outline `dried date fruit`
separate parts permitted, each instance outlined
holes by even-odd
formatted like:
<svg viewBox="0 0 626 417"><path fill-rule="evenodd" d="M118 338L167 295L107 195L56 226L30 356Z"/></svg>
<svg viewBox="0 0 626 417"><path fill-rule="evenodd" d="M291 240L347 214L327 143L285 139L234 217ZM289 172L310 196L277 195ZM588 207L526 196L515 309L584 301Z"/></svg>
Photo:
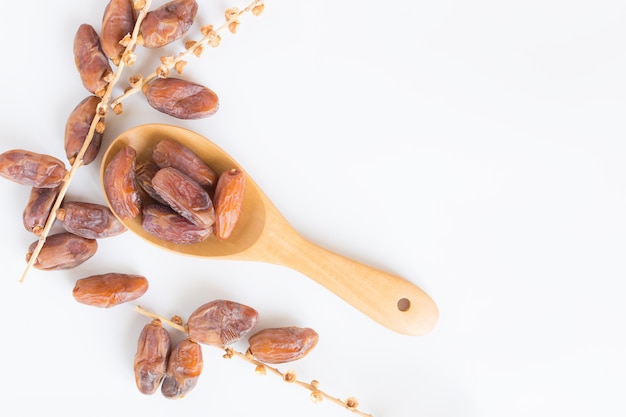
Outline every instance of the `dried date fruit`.
<svg viewBox="0 0 626 417"><path fill-rule="evenodd" d="M291 327L271 328L264 329L250 336L249 341L250 346L249 351L255 359L265 363L274 364L289 362L300 359L308 354L316 345L318 341L318 335L313 329L290 326Z"/></svg>
<svg viewBox="0 0 626 417"><path fill-rule="evenodd" d="M215 300L198 307L189 317L187 323L187 329L190 338L200 343L222 347L234 343L247 334L255 327L258 321L258 312L254 309L250 307L236 302L225 300Z"/></svg>
<svg viewBox="0 0 626 417"><path fill-rule="evenodd" d="M227 239L232 233L239 219L242 210L245 188L245 176L244 172L238 169L231 169L221 174L217 183L214 198L213 197L216 218L215 221L215 235L221 239Z"/></svg>
<svg viewBox="0 0 626 417"><path fill-rule="evenodd" d="M112 60L115 65L118 65L126 48L120 43L125 36L132 34L136 19L133 3L133 0L110 0L104 11L100 35L101 46L105 55Z"/></svg>
<svg viewBox="0 0 626 417"><path fill-rule="evenodd" d="M37 258L32 266L41 270L54 270L71 269L85 262L96 253L98 245L96 240L81 237L68 232L63 232L48 236ZM30 262L31 257L39 241L35 241L29 246L25 261Z"/></svg>
<svg viewBox="0 0 626 417"><path fill-rule="evenodd" d="M63 203L56 214L58 219L61 221L65 230L79 236L91 239L98 239L110 237L118 235L126 231L126 227L116 218L111 210L106 206L100 204L75 201L69 201Z"/></svg>
<svg viewBox="0 0 626 417"><path fill-rule="evenodd" d="M178 142L168 139L163 139L154 146L152 153L152 159L160 168L171 167L176 168L190 177L207 190L211 189L215 184L218 178L217 173L190 149Z"/></svg>
<svg viewBox="0 0 626 417"><path fill-rule="evenodd" d="M145 325L140 334L137 344L137 350L134 359L134 368L135 380L138 390L143 394L150 395L156 392L164 377L167 367L168 358L171 352L171 340L168 332L163 328L160 320L156 319Z"/></svg>
<svg viewBox="0 0 626 417"><path fill-rule="evenodd" d="M96 307L105 308L109 308L127 302L132 301L142 296L148 289L148 281L145 277L138 275L115 273L105 273L107 274L94 275L76 280L73 292L73 297L80 303Z"/></svg>
<svg viewBox="0 0 626 417"><path fill-rule="evenodd" d="M196 385L203 368L203 363L202 350L200 345L194 341L186 339L178 343L169 355L166 373L161 386L161 391L164 397L171 399L177 399L182 398L188 394Z"/></svg>
<svg viewBox="0 0 626 417"><path fill-rule="evenodd" d="M154 161L148 159L143 161L137 162L136 167L136 181L139 186L149 197L162 204L167 205L167 203L154 189L152 185L152 179L156 173L160 168Z"/></svg>
<svg viewBox="0 0 626 417"><path fill-rule="evenodd" d="M54 188L60 185L64 180L68 174L65 164L60 160L52 156L20 149L13 149L0 154L0 176L20 184L40 188Z"/></svg>
<svg viewBox="0 0 626 417"><path fill-rule="evenodd" d="M32 187L27 204L23 212L23 223L26 230L33 233L38 236L42 233L52 208L59 194L60 186L55 188L42 188Z"/></svg>
<svg viewBox="0 0 626 417"><path fill-rule="evenodd" d="M74 61L83 85L88 91L97 96L102 97L113 74L109 61L101 48L100 39L93 26L87 24L83 24L79 26L74 38Z"/></svg>
<svg viewBox="0 0 626 417"><path fill-rule="evenodd" d="M166 241L176 244L190 244L202 242L208 238L213 232L213 226L203 227L195 225L177 213L171 208L156 203L144 205L143 209L142 226L146 231L155 236Z"/></svg>
<svg viewBox="0 0 626 417"><path fill-rule="evenodd" d="M143 46L149 48L158 48L166 45L182 37L189 29L193 23L197 13L198 5L195 0L173 0L149 12L141 24L140 28L140 32L143 38Z"/></svg>
<svg viewBox="0 0 626 417"><path fill-rule="evenodd" d="M205 190L195 181L175 168L167 167L159 170L154 176L152 180L152 185L157 193L177 212L188 220L197 225L203 227L208 227L212 226L215 220L215 213L212 201L206 190Z"/></svg>
<svg viewBox="0 0 626 417"><path fill-rule="evenodd" d="M127 220L135 217L139 215L141 210L141 197L136 180L136 150L130 146L126 145L117 152L105 169L103 181L104 189L113 212L123 220Z"/></svg>
<svg viewBox="0 0 626 417"><path fill-rule="evenodd" d="M70 164L73 164L83 145L88 135L92 122L95 117L100 98L93 96L88 96L79 103L71 113L66 122L65 131L65 151ZM92 162L97 156L101 147L103 134L95 130L91 141L83 156L83 165L87 165Z"/></svg>
<svg viewBox="0 0 626 417"><path fill-rule="evenodd" d="M211 89L196 83L185 80L169 77L171 78L159 78L147 84L143 87L144 94L148 102L154 109L179 119L199 119L212 115L218 110L219 104L218 96Z"/></svg>

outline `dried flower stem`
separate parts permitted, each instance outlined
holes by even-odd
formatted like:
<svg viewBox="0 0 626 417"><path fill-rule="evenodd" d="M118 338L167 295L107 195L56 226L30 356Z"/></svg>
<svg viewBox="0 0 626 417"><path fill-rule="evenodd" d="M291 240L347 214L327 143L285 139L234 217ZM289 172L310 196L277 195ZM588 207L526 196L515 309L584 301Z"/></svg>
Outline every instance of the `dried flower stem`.
<svg viewBox="0 0 626 417"><path fill-rule="evenodd" d="M228 359L235 357L242 359L255 366L257 370L263 371L261 373L268 371L280 377L286 382L299 386L310 391L312 400L316 402L326 399L362 417L373 417L372 415L361 412L358 408L358 401L354 398L349 398L345 401L338 398L334 397L319 389L319 382L314 380L310 383L296 379L295 372L291 371L283 372L276 368L268 365L253 358L249 352L243 353L235 350L229 347L224 348L225 353L223 356ZM135 311L147 317L159 320L182 332L187 334L187 330L185 326L149 311L140 306L136 306Z"/></svg>
<svg viewBox="0 0 626 417"><path fill-rule="evenodd" d="M201 40L195 43L175 57L167 57L170 59L164 59L161 65L152 73L144 77L140 77L141 81L133 85L122 94L111 102L111 107L114 108L127 98L132 95L141 91L144 86L156 78L164 76L172 69L177 68L177 64L183 63L193 54L198 56L205 46L214 44L214 42L219 41L219 34L229 29L231 24L238 22L240 16L246 13L256 10L264 5L264 0L254 0L247 6L241 10L230 9L225 23L215 29L208 30Z"/></svg>
<svg viewBox="0 0 626 417"><path fill-rule="evenodd" d="M111 99L113 89L121 77L122 73L126 67L125 60L121 60L112 78L107 85L106 90L101 99L85 140L60 188L59 193L52 207L38 241L36 246L31 254L26 267L19 281L23 282L35 263L43 247L56 219L56 214L60 207L72 180L77 170L83 166L83 158L85 153L92 141L97 128L104 129L102 124L103 120L107 113L108 104ZM138 38L140 25L148 12L151 4L151 0L141 0L142 6L136 20L131 39L125 50L124 54L132 54Z"/></svg>

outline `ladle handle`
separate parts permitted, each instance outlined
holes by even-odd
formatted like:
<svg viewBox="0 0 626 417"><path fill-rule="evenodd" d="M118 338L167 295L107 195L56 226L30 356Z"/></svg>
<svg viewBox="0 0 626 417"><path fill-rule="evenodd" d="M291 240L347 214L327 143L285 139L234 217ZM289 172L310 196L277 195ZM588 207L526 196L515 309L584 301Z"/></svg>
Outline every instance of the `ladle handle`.
<svg viewBox="0 0 626 417"><path fill-rule="evenodd" d="M410 335L424 335L432 330L438 319L438 309L431 297L414 284L400 277L360 263L316 245L295 234L292 239L285 239L281 248L274 248L275 262L299 271L328 289L369 317L386 327L398 333Z"/></svg>

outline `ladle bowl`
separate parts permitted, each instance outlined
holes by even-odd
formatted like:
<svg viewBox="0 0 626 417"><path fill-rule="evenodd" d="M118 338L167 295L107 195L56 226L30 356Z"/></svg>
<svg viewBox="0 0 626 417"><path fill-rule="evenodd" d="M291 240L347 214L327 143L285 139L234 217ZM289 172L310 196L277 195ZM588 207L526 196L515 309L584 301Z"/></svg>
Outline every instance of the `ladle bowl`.
<svg viewBox="0 0 626 417"><path fill-rule="evenodd" d="M312 279L378 323L398 333L409 335L425 335L433 329L438 319L438 309L432 298L417 286L404 278L373 268L323 248L302 237L288 222L254 181L246 174L246 188L242 212L234 231L228 239L222 240L212 236L200 243L190 244L175 244L159 239L143 229L140 217L129 220L121 220L128 229L150 243L173 252L191 256L218 259L267 262L293 269ZM146 124L131 129L116 137L104 153L101 168L101 180L110 161L122 147L129 145L135 149L138 161L151 158L152 149L160 140L168 138L179 142L193 151L219 174L231 168L238 168L246 172L233 158L209 140L190 130L165 124Z"/></svg>

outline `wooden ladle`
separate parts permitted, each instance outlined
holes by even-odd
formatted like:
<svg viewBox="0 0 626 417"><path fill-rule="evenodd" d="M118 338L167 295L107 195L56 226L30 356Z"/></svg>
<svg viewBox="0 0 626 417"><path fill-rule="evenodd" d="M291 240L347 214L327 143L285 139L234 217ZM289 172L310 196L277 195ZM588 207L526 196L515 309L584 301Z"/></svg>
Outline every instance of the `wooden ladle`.
<svg viewBox="0 0 626 417"><path fill-rule="evenodd" d="M246 175L246 188L242 213L232 234L227 240L220 240L212 236L201 243L185 245L173 244L159 239L144 230L141 225L140 217L123 222L130 230L152 244L177 253L198 257L265 262L284 266L300 272L323 286L377 322L398 333L410 335L424 335L432 330L438 319L438 309L432 299L421 289L407 280L360 263L320 247L306 240L290 225L264 193L250 177ZM112 157L124 146L129 145L136 149L138 161L151 158L152 147L164 138L176 140L193 151L218 173L235 167L245 171L233 158L209 140L188 129L162 124L149 124L132 128L114 139L104 154L101 169L101 178Z"/></svg>

